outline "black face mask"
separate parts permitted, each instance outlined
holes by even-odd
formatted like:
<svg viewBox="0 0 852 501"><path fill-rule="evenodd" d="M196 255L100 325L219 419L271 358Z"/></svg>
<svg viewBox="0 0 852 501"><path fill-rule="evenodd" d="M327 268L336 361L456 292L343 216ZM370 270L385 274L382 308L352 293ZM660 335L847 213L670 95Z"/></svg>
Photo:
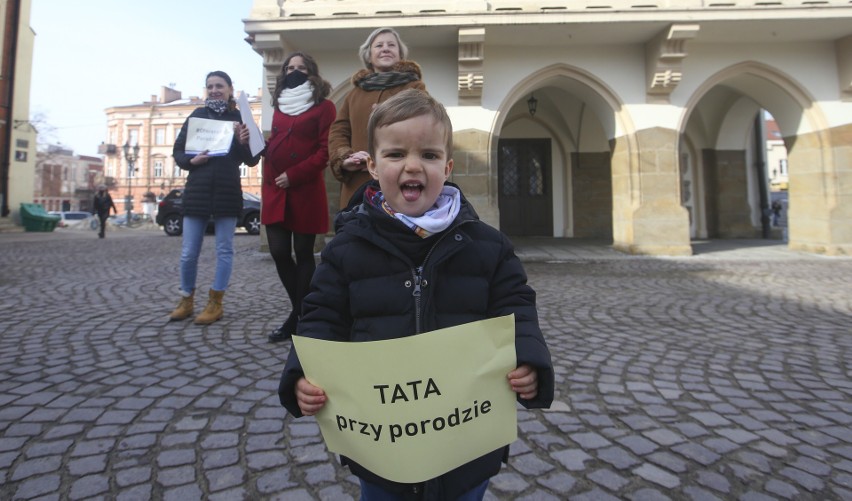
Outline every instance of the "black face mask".
<svg viewBox="0 0 852 501"><path fill-rule="evenodd" d="M303 84L308 80L308 76L300 71L293 71L285 76L284 83L284 88L291 89L297 87Z"/></svg>

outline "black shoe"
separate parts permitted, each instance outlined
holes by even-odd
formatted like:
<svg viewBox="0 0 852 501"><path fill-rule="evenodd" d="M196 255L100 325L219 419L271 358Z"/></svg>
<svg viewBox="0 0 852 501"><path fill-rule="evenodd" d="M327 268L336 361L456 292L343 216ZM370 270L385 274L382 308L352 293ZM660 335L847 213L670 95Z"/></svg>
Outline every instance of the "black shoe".
<svg viewBox="0 0 852 501"><path fill-rule="evenodd" d="M268 341L274 343L285 341L292 337L291 333L285 331L283 324L282 326L277 329L273 331L273 333L268 336Z"/></svg>
<svg viewBox="0 0 852 501"><path fill-rule="evenodd" d="M274 343L284 341L291 338L296 332L296 328L298 323L298 317L292 314L281 326L268 336L268 341Z"/></svg>

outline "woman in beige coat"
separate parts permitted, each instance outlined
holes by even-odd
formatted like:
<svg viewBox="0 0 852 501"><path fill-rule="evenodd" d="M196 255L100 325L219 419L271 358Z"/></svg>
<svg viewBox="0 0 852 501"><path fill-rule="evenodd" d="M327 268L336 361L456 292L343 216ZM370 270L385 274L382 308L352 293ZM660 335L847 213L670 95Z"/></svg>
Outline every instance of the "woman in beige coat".
<svg viewBox="0 0 852 501"><path fill-rule="evenodd" d="M374 106L405 89L413 88L425 91L420 68L415 62L406 60L408 50L394 29L385 27L374 30L360 47L359 54L366 68L355 73L351 79L354 88L348 93L329 132L329 165L333 174L341 183L340 208L344 208L357 189L372 178L367 171L367 121Z"/></svg>

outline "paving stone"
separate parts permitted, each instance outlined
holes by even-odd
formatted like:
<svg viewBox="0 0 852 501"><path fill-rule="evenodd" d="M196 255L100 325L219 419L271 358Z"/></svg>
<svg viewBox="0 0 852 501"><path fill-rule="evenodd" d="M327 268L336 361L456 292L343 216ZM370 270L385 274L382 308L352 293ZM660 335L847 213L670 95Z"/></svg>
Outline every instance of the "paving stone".
<svg viewBox="0 0 852 501"><path fill-rule="evenodd" d="M548 472L554 469L554 466L540 459L533 454L527 454L513 458L511 465L521 473L527 476L539 476Z"/></svg>
<svg viewBox="0 0 852 501"><path fill-rule="evenodd" d="M672 499L661 492L655 489L643 488L632 493L627 497L632 501L667 501Z"/></svg>
<svg viewBox="0 0 852 501"><path fill-rule="evenodd" d="M152 499L152 486L148 484L141 484L118 492L115 496L115 501L144 501Z"/></svg>
<svg viewBox="0 0 852 501"><path fill-rule="evenodd" d="M235 448L231 448L229 449L220 449L204 451L202 454L202 464L204 469L215 469L236 464L240 458L239 450ZM251 454L248 458L252 458Z"/></svg>
<svg viewBox="0 0 852 501"><path fill-rule="evenodd" d="M596 488L579 494L568 496L568 501L619 501L619 498L611 495L604 491L598 488Z"/></svg>
<svg viewBox="0 0 852 501"><path fill-rule="evenodd" d="M576 483L577 481L574 477L566 473L558 472L538 479L537 482L541 485L555 492L562 493L566 493L570 491Z"/></svg>
<svg viewBox="0 0 852 501"><path fill-rule="evenodd" d="M712 471L703 470L698 472L697 477L697 481L702 485L709 488L724 494L730 493L731 485L727 478L720 474Z"/></svg>
<svg viewBox="0 0 852 501"><path fill-rule="evenodd" d="M175 450L168 450L160 452L157 458L157 464L161 467L166 467L182 465L193 463L196 458L196 452L192 449L179 449Z"/></svg>
<svg viewBox="0 0 852 501"><path fill-rule="evenodd" d="M708 491L699 487L692 486L686 486L683 490L686 499L693 501L722 501L722 499Z"/></svg>
<svg viewBox="0 0 852 501"><path fill-rule="evenodd" d="M106 455L93 455L75 459L68 460L67 467L70 474L77 476L81 476L96 473L103 473L106 469L107 458Z"/></svg>
<svg viewBox="0 0 852 501"><path fill-rule="evenodd" d="M213 433L208 435L201 440L201 447L204 449L211 449L235 447L239 444L239 434L235 433Z"/></svg>
<svg viewBox="0 0 852 501"><path fill-rule="evenodd" d="M291 489L298 486L298 484L290 480L290 473L289 469L279 469L262 475L256 480L257 491L263 494L268 494L282 491L286 489Z"/></svg>
<svg viewBox="0 0 852 501"><path fill-rule="evenodd" d="M57 491L60 486L60 475L50 474L27 479L19 483L15 491L14 499L31 499Z"/></svg>
<svg viewBox="0 0 852 501"><path fill-rule="evenodd" d="M88 475L77 480L71 485L70 496L71 499L80 499L89 498L109 491L109 477L104 475Z"/></svg>
<svg viewBox="0 0 852 501"><path fill-rule="evenodd" d="M744 493L738 498L744 501L775 501L775 498L756 491L748 491Z"/></svg>
<svg viewBox="0 0 852 501"><path fill-rule="evenodd" d="M659 451L646 456L646 459L657 465L667 469L668 470L677 473L684 473L688 471L688 464L677 456L667 451Z"/></svg>
<svg viewBox="0 0 852 501"><path fill-rule="evenodd" d="M780 475L787 478L797 485L802 487L809 491L818 491L824 488L824 482L817 477L804 471L795 468L791 468L784 468L779 471Z"/></svg>
<svg viewBox="0 0 852 501"><path fill-rule="evenodd" d="M311 486L334 481L336 474L333 466L329 464L324 464L310 467L305 470L305 479Z"/></svg>
<svg viewBox="0 0 852 501"><path fill-rule="evenodd" d="M115 472L115 480L117 485L122 488L138 484L150 482L152 471L150 466L140 466L138 467L129 468Z"/></svg>
<svg viewBox="0 0 852 501"><path fill-rule="evenodd" d="M242 484L245 477L245 470L239 466L231 466L213 470L209 470L205 472L206 477L210 490L214 492L229 488L233 488Z"/></svg>
<svg viewBox="0 0 852 501"><path fill-rule="evenodd" d="M609 469L604 468L593 471L586 475L587 478L601 486L612 491L618 491L631 482L630 480Z"/></svg>
<svg viewBox="0 0 852 501"><path fill-rule="evenodd" d="M600 449L595 452L597 458L610 464L616 468L621 469L626 469L641 463L630 452L620 447L614 446L608 448Z"/></svg>
<svg viewBox="0 0 852 501"><path fill-rule="evenodd" d="M681 455L687 458L697 462L705 466L712 464L719 460L720 456L714 452L698 444L692 443L686 443L673 446L671 449Z"/></svg>
<svg viewBox="0 0 852 501"><path fill-rule="evenodd" d="M62 440L47 441L34 444L26 450L26 456L29 458L52 455L64 454L73 444L73 440L69 439L64 439Z"/></svg>
<svg viewBox="0 0 852 501"><path fill-rule="evenodd" d="M766 482L765 487L766 491L785 499L794 499L800 497L801 493L796 487L789 483L776 479L771 479Z"/></svg>
<svg viewBox="0 0 852 501"><path fill-rule="evenodd" d="M552 453L551 456L558 461L569 471L581 471L585 469L585 462L593 459L594 458L580 449L568 449Z"/></svg>
<svg viewBox="0 0 852 501"><path fill-rule="evenodd" d="M642 435L660 445L664 446L668 446L683 442L686 440L683 436L666 429L654 429L650 430L642 431Z"/></svg>
<svg viewBox="0 0 852 501"><path fill-rule="evenodd" d="M58 471L61 465L62 456L56 455L50 455L52 456L40 457L35 459L27 460L21 463L13 469L10 479L16 481L53 472Z"/></svg>
<svg viewBox="0 0 852 501"><path fill-rule="evenodd" d="M513 473L502 472L491 478L490 487L500 492L513 493L518 493L526 489L529 485L521 476Z"/></svg>
<svg viewBox="0 0 852 501"><path fill-rule="evenodd" d="M569 435L569 438L585 449L593 449L610 446L613 444L603 437L596 433L580 433Z"/></svg>
<svg viewBox="0 0 852 501"><path fill-rule="evenodd" d="M174 488L163 491L163 501L200 501L205 497L197 485L186 485Z"/></svg>
<svg viewBox="0 0 852 501"><path fill-rule="evenodd" d="M680 485L680 481L678 477L655 466L646 463L632 470L632 472L646 480L657 484L669 489L672 489Z"/></svg>
<svg viewBox="0 0 852 501"><path fill-rule="evenodd" d="M630 435L617 439L618 443L631 450L635 454L640 456L648 454L659 448L659 446L653 442L639 435Z"/></svg>
<svg viewBox="0 0 852 501"><path fill-rule="evenodd" d="M156 479L158 483L166 487L174 487L196 482L196 474L194 466L179 466L181 467L167 468L162 468L158 470Z"/></svg>
<svg viewBox="0 0 852 501"><path fill-rule="evenodd" d="M264 470L272 468L276 468L287 464L289 460L286 455L278 451L268 451L249 454L247 457L247 463L250 470Z"/></svg>

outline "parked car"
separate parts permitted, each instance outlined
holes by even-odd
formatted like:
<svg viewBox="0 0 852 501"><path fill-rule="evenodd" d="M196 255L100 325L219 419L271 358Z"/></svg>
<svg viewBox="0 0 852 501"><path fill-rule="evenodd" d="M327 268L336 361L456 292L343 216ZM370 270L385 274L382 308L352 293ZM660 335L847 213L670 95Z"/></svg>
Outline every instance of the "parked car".
<svg viewBox="0 0 852 501"><path fill-rule="evenodd" d="M50 211L49 214L55 215L59 215L61 219L57 224L58 227L63 228L82 226L90 227L94 219L95 223L94 228L97 228L97 222L91 213L80 211Z"/></svg>
<svg viewBox="0 0 852 501"><path fill-rule="evenodd" d="M182 189L173 189L167 196L160 201L156 221L158 225L162 226L166 234L170 236L180 236L182 232L183 208ZM243 207L237 223L238 227L243 227L249 234L256 235L260 233L260 209L261 203L260 198L252 194L243 192ZM208 232L213 232L213 222L211 217L208 227Z"/></svg>

